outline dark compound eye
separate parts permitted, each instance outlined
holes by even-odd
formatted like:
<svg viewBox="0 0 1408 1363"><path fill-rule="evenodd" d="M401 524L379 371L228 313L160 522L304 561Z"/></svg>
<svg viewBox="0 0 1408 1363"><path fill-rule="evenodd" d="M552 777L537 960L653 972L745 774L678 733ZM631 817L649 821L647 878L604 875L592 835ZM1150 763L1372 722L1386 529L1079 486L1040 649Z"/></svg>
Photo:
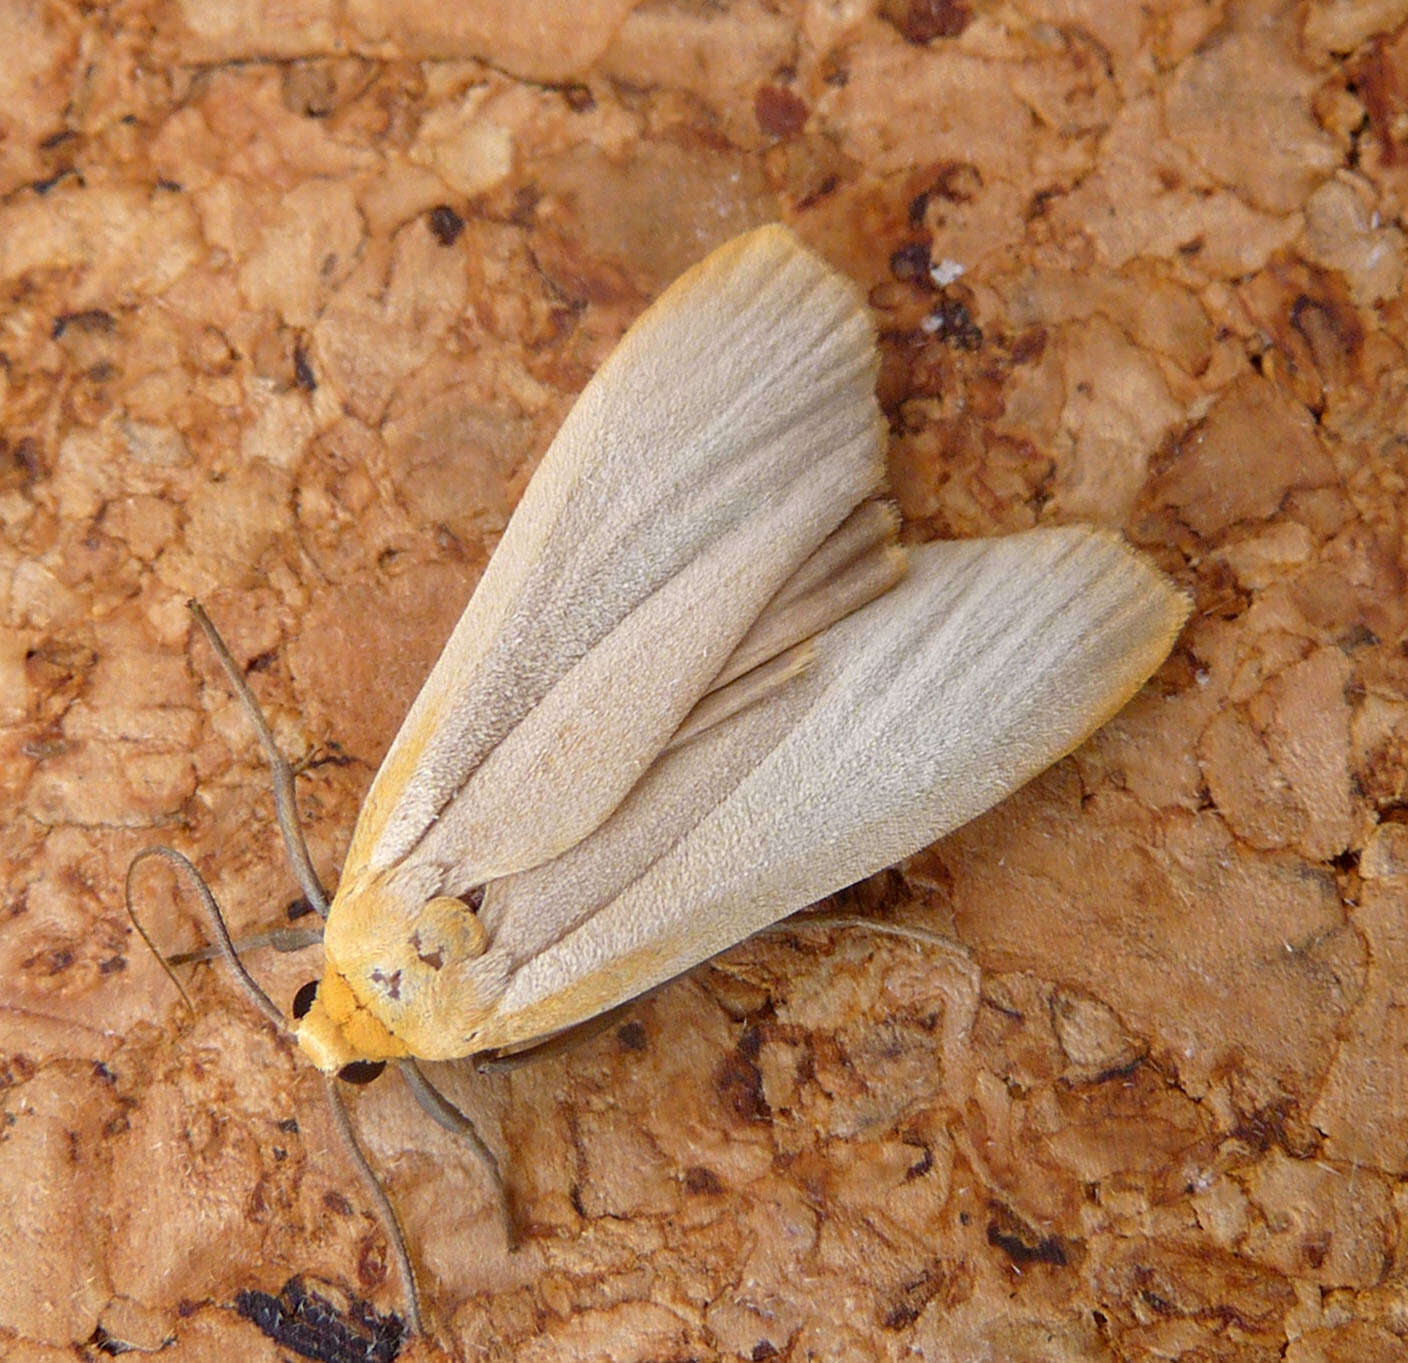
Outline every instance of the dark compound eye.
<svg viewBox="0 0 1408 1363"><path fill-rule="evenodd" d="M385 1067L385 1062L361 1060L344 1065L338 1072L338 1077L345 1082L360 1085L370 1083L380 1075Z"/></svg>
<svg viewBox="0 0 1408 1363"><path fill-rule="evenodd" d="M314 979L306 982L297 990L292 1002L292 1014L295 1019L302 1019L310 1012L318 989L318 981Z"/></svg>

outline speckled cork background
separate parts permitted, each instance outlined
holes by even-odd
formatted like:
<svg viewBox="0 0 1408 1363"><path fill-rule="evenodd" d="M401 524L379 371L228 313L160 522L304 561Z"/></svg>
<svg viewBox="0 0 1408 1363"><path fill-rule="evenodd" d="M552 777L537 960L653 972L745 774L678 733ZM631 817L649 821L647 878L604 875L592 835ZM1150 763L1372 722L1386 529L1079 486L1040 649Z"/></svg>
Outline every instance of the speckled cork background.
<svg viewBox="0 0 1408 1363"><path fill-rule="evenodd" d="M508 1256L477 1169L390 1078L361 1091L355 1120L403 1215L440 1339L406 1341L402 1359L845 1361L1383 1363L1408 1357L1408 659L1405 655L1404 193L1408 191L1408 0L603 0L566 6L543 0L123 0L93 5L0 2L0 782L0 1354L29 1363L140 1349L177 1361L389 1358L402 1297L370 1199L336 1140L315 1074L212 966L187 967L191 1016L126 923L121 883L134 851L163 840L197 861L241 934L279 924L294 898L256 745L182 604L197 594L222 626L291 755L316 863L334 881L362 793L557 423L626 326L681 268L739 229L780 217L869 292L881 338L892 486L914 541L1089 519L1122 529L1192 592L1197 606L1172 658L1117 721L1021 794L915 859L838 897L841 907L943 931L951 949L807 927L742 944L568 1053L504 1075L442 1074L503 1152L526 1244ZM174 950L201 942L190 896L149 865L138 888L150 929ZM317 968L317 950L250 958L281 1006Z"/></svg>

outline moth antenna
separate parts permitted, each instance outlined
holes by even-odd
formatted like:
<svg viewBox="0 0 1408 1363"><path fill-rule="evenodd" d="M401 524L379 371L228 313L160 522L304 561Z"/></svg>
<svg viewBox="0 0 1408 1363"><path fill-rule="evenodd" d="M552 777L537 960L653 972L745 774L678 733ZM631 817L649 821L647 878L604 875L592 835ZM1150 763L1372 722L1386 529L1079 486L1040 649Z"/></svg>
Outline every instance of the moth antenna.
<svg viewBox="0 0 1408 1363"><path fill-rule="evenodd" d="M152 848L138 854L129 864L125 878L124 896L126 912L134 928L176 989L189 1012L195 1014L195 1008L185 988L173 969L173 961L169 961L160 951L137 916L133 903L134 874L141 861L149 854L157 854L168 849Z"/></svg>
<svg viewBox="0 0 1408 1363"><path fill-rule="evenodd" d="M132 907L132 889L134 872L143 861L153 857L162 858L187 875L202 900L216 944L217 952L228 964L251 1002L282 1031L287 1031L289 1025L284 1015L248 972L237 954L225 924L223 914L207 882L192 862L181 853L169 847L155 846L138 852L129 865L126 880L127 910L138 932L176 985L188 1007L192 1006L189 997L137 918Z"/></svg>
<svg viewBox="0 0 1408 1363"><path fill-rule="evenodd" d="M280 748L251 688L218 631L198 601L187 601L187 607L205 635L230 683L248 714L265 755L272 779L277 820L292 870L310 904L321 917L326 918L330 909L327 896L314 868L300 824L296 801L294 771Z"/></svg>
<svg viewBox="0 0 1408 1363"><path fill-rule="evenodd" d="M414 1332L425 1335L418 1282L401 1225L390 1199L357 1140L344 1102L333 1075L324 1075L325 1089L336 1126L380 1212L406 1293L407 1312Z"/></svg>
<svg viewBox="0 0 1408 1363"><path fill-rule="evenodd" d="M442 1127L465 1142L485 1170L495 1195L510 1252L517 1247L517 1233L509 1203L506 1188L497 1158L479 1134L472 1120L436 1087L413 1060L400 1060L398 1064L402 1076L422 1110Z"/></svg>

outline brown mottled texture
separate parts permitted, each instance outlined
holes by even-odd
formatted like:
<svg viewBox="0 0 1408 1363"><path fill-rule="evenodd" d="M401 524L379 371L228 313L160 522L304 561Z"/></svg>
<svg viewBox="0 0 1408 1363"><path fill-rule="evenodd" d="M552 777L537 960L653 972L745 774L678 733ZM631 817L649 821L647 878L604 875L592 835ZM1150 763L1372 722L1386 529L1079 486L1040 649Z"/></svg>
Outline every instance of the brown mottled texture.
<svg viewBox="0 0 1408 1363"><path fill-rule="evenodd" d="M892 484L914 540L1089 519L1120 527L1196 594L1196 611L1173 657L1118 720L1032 786L948 840L841 897L847 911L890 915L951 934L951 950L807 927L741 945L570 1052L497 1076L445 1075L503 1153L525 1245L506 1255L476 1166L388 1078L359 1093L355 1119L403 1214L443 1343L465 1359L868 1359L1386 1363L1408 1355L1408 717L1404 254L1408 8L1401 0L914 3L628 1L439 4L130 1L0 6L0 395L0 779L11 813L0 832L0 1354L43 1361L127 1343L180 1361L291 1356L236 1308L300 1275L332 1303L400 1304L384 1236L306 1067L208 965L185 969L197 1012L189 1016L124 920L121 878L136 849L164 839L198 861L241 933L276 925L293 897L249 729L182 608L197 593L223 628L291 755L317 867L334 880L362 792L555 426L632 317L684 266L737 230L780 216L868 290L881 336ZM199 942L188 896L148 865L138 891L149 928L173 950ZM283 1006L318 962L262 951L250 961Z"/></svg>

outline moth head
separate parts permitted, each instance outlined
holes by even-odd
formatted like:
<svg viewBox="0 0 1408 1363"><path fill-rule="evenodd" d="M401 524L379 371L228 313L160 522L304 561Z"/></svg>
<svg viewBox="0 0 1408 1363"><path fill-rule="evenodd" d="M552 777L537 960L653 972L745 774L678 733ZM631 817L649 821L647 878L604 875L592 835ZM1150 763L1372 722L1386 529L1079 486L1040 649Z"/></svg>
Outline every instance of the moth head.
<svg viewBox="0 0 1408 1363"><path fill-rule="evenodd" d="M297 992L292 1006L296 1023L295 1036L299 1045L319 1069L357 1083L364 1083L375 1077L386 1060L407 1056L406 1044L391 1033L376 1015L360 1003L341 973L331 966L320 981L310 981Z"/></svg>
<svg viewBox="0 0 1408 1363"><path fill-rule="evenodd" d="M334 1071L338 1078L345 1082L361 1085L368 1083L377 1078L385 1070L386 1060L351 1059L347 1061ZM295 1021L301 1023L312 1011L318 995L319 981L312 978L299 988L292 1001L292 1013ZM325 1058L330 1058L324 1048Z"/></svg>

